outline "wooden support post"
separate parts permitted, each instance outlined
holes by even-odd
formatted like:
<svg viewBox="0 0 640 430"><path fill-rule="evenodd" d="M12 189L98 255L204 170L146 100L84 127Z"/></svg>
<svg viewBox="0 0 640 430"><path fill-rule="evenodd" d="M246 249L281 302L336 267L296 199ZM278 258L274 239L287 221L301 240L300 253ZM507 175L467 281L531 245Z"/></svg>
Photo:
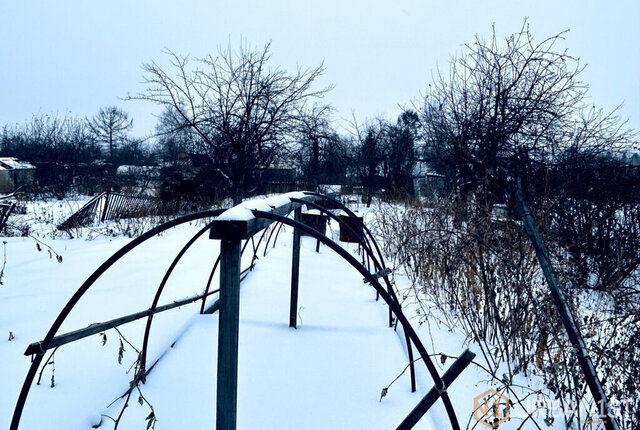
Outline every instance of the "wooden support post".
<svg viewBox="0 0 640 430"><path fill-rule="evenodd" d="M298 296L299 276L300 254L300 232L298 229L294 229L292 253L292 264L291 287L290 310L289 326L297 329L297 318ZM301 206L294 210L294 219L299 222L301 218Z"/></svg>
<svg viewBox="0 0 640 430"><path fill-rule="evenodd" d="M236 430L237 402L238 346L239 316L240 259L240 239L223 239L220 244L221 250L220 270L219 321L218 350L216 430Z"/></svg>

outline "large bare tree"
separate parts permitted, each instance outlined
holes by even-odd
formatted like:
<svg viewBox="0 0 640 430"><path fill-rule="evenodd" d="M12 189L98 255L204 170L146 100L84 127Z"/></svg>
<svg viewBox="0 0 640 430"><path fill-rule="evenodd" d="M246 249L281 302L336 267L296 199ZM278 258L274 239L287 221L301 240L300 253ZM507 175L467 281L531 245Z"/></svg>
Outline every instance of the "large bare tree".
<svg viewBox="0 0 640 430"><path fill-rule="evenodd" d="M577 59L557 47L566 33L561 33L538 42L534 41L525 20L522 30L500 42L494 33L488 42L477 37L475 43L466 46L463 54L452 62L448 75L439 74L427 92L420 111L423 135L426 143L426 158L451 179L461 196L474 194L477 203L489 207L502 198L501 194L507 189L505 181L520 172L525 175L530 166L569 160L562 154L581 154L589 156L612 148L628 139L614 115L606 114L587 103L587 85L579 79L583 69Z"/></svg>
<svg viewBox="0 0 640 430"><path fill-rule="evenodd" d="M280 156L284 147L292 141L300 112L309 101L323 96L330 88L312 89L312 84L324 70L322 65L309 69L298 68L291 74L280 68L270 68L270 43L256 51L243 45L236 51L229 47L215 55L196 60L167 51L172 67L170 72L154 62L143 65L147 90L130 98L148 100L164 106L170 106L189 128L199 136L199 140L226 178L235 203L239 203L249 190L255 170L267 168Z"/></svg>
<svg viewBox="0 0 640 430"><path fill-rule="evenodd" d="M304 185L307 189L316 190L321 180L326 178L326 160L335 154L330 154L330 145L339 138L336 133L330 126L330 120L329 116L331 112L330 106L324 105L314 104L310 109L306 109L300 112L297 130L298 145L295 149L298 161L303 170L302 175Z"/></svg>
<svg viewBox="0 0 640 430"><path fill-rule="evenodd" d="M483 321L471 322L468 331L473 340L499 346L487 358L505 363L511 369L538 372L560 404L590 402L586 389L592 389L592 399L603 398L590 370L584 377L575 354L585 355L576 338L587 347L609 400L634 399L627 407L617 409L622 428L638 428L637 383L638 354L638 318L638 280L640 265L640 232L636 168L622 164L615 154L618 149L633 144L634 136L615 115L596 108L587 99L587 85L580 80L582 68L577 60L558 47L564 32L536 43L525 23L521 31L500 42L494 35L488 42L478 38L452 64L448 75L439 75L425 97L420 117L425 140L425 158L450 179L457 196L453 204L443 200L441 209L418 210L423 219L415 223L420 228L428 224L430 233L417 235L423 247L415 253L415 272L425 276L424 292L439 284L450 289L452 300L439 293L435 302L446 303L446 311L460 316L471 309L471 320L484 312ZM532 211L568 299L565 303L578 321L566 333L556 308L532 259L532 249L520 227L509 215L493 211L495 203L514 202L509 198L516 178L520 178ZM572 427L580 418L580 410L564 416L566 428ZM466 282L472 289L469 294L462 293ZM441 227L433 216L440 211ZM431 255L441 262L429 261Z"/></svg>

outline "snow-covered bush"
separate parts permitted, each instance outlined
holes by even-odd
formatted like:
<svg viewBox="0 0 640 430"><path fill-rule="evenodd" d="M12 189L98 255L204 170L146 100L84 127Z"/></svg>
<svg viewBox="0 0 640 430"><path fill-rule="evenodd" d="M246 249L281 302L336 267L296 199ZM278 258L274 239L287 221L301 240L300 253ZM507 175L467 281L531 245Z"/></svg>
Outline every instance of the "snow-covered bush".
<svg viewBox="0 0 640 430"><path fill-rule="evenodd" d="M479 346L486 362L488 371L496 383L507 389L516 374L538 375L548 387L548 395L570 412L564 416L567 428L591 428L585 410L571 406L589 401L588 389L570 343L544 281L533 250L519 222L507 216L497 216L493 210L477 211L460 222L453 203L443 200L429 207L403 207L384 205L380 206L375 227L394 266L403 266L412 283L413 293L420 306L422 321L437 322L452 330L462 331L469 341ZM640 422L639 388L640 350L640 312L637 278L629 277L623 282L626 300L620 301L620 294L612 295L579 286L570 278L572 270L559 270L561 281L566 287L570 303L612 405L623 428L636 429ZM399 292L405 296L412 292Z"/></svg>

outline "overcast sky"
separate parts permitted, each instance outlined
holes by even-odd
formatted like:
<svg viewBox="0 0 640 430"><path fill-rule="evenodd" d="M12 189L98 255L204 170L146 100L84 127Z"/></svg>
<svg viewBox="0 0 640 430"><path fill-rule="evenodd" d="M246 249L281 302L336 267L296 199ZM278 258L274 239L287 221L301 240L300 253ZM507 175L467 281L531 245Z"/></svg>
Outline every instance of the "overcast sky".
<svg viewBox="0 0 640 430"><path fill-rule="evenodd" d="M514 0L425 1L411 0L386 1L366 0L279 1L113 0L0 0L0 125L25 121L35 113L73 114L79 116L92 116L101 106L120 105L134 118L134 133L140 136L153 130L159 109L148 102L121 101L123 97L143 90L141 64L153 60L162 62L164 48L198 57L244 40L257 47L272 40L272 65L292 70L298 65L312 67L324 61L326 72L318 86L332 84L336 87L325 99L337 109L335 119L350 118L352 110L359 119L380 114L393 118L425 89L437 67L444 71L453 55L460 52L464 43L472 42L475 35L490 36L493 22L500 37L521 29L523 17L528 17L533 35L538 41L570 28L563 46L587 65L582 79L590 85L593 104L609 110L624 102L621 115L629 120L629 127L640 130L640 1L540 0L525 2Z"/></svg>

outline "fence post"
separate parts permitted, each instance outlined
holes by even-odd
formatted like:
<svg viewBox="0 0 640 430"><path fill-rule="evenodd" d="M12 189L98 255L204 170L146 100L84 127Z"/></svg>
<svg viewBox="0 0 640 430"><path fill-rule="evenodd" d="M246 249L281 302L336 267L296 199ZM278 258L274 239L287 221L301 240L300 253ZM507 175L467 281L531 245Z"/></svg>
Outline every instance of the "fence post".
<svg viewBox="0 0 640 430"><path fill-rule="evenodd" d="M290 310L289 326L297 329L297 317L298 297L299 275L300 253L300 230L294 227L292 254L292 264L291 287ZM301 220L301 207L294 210L294 218L297 222Z"/></svg>
<svg viewBox="0 0 640 430"><path fill-rule="evenodd" d="M240 239L222 239L220 243L220 286L219 301L220 305L219 314L218 353L216 430L236 430L237 402L238 345L239 315L240 259Z"/></svg>
<svg viewBox="0 0 640 430"><path fill-rule="evenodd" d="M105 221L107 213L109 202L110 192L110 188L107 188L106 192L105 193L105 198L103 211L100 222L103 223Z"/></svg>

